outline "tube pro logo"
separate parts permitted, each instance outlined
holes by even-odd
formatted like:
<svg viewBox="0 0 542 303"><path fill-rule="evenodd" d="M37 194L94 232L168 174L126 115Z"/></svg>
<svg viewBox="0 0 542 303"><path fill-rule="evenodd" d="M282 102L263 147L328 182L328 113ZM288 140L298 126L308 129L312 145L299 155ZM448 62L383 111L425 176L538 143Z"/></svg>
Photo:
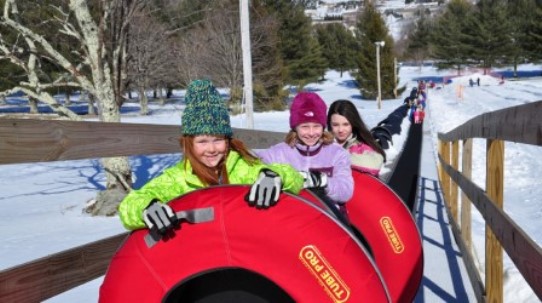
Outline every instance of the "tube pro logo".
<svg viewBox="0 0 542 303"><path fill-rule="evenodd" d="M380 224L383 230L386 235L393 250L396 254L401 254L404 250L405 248L403 243L399 235L399 234L394 226L392 221L391 218L387 217L382 217L380 220Z"/></svg>
<svg viewBox="0 0 542 303"><path fill-rule="evenodd" d="M350 289L324 257L316 247L312 245L308 245L300 249L299 258L309 271L310 271L334 302L346 302L350 296Z"/></svg>

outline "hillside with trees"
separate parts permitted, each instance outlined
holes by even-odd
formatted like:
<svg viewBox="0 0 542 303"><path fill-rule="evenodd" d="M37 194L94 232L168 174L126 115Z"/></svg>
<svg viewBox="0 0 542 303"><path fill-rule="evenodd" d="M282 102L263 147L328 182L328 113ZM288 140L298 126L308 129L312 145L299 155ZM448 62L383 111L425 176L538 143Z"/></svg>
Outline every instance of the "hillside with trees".
<svg viewBox="0 0 542 303"><path fill-rule="evenodd" d="M414 60L420 64L425 60L432 60L438 63L441 67L454 68L460 73L462 69L468 66L480 68L487 72L494 67L505 65L512 65L516 68L518 63L535 62L542 60L542 35L540 18L542 14L542 2L535 0L521 0L517 1L497 0L481 0L473 4L469 1L463 0L450 0L440 13L432 16L422 15L410 29L406 48L403 53L403 59Z"/></svg>

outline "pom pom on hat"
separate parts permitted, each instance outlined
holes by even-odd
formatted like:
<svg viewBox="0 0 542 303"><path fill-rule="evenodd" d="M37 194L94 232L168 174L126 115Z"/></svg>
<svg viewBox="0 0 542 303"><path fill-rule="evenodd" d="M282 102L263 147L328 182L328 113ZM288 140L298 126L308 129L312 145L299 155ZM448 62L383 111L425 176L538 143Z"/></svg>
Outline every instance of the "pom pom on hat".
<svg viewBox="0 0 542 303"><path fill-rule="evenodd" d="M210 80L194 80L188 86L185 97L186 107L182 115L182 131L184 135L224 135L228 137L232 137L232 132L228 110L221 96Z"/></svg>
<svg viewBox="0 0 542 303"><path fill-rule="evenodd" d="M310 122L320 123L325 129L327 122L327 117L326 115L327 107L324 101L316 93L308 92L299 92L295 97L290 108L290 125L291 129L295 129L299 124Z"/></svg>

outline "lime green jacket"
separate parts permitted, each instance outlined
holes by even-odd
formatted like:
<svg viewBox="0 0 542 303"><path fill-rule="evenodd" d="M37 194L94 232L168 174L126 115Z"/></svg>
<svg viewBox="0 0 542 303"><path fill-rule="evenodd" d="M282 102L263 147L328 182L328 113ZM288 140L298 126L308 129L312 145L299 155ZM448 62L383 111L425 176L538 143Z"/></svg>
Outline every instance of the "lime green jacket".
<svg viewBox="0 0 542 303"><path fill-rule="evenodd" d="M196 175L192 173L192 168L190 162L185 163L187 160L182 160L174 166L167 169L159 176L151 180L138 190L131 191L123 200L119 206L119 214L124 227L130 230L146 227L143 220L143 212L153 199L157 199L162 202L166 203L175 198L188 192L205 187ZM242 158L240 154L232 150L229 154L226 160L226 166L230 184L252 184L256 181L260 171L264 168L270 169L279 174L282 180L283 191L284 190L294 194L298 194L303 187L304 180L302 175L289 165L285 164L264 164L259 161L251 165L247 161Z"/></svg>

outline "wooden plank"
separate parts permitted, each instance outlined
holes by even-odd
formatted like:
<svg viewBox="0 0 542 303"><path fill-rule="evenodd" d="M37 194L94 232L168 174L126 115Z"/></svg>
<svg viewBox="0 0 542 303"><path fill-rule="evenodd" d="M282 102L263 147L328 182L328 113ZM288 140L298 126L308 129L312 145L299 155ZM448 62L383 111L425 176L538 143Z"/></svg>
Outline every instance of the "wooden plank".
<svg viewBox="0 0 542 303"><path fill-rule="evenodd" d="M444 173L443 174L442 184L443 194L446 202L449 205L451 199L450 192L450 186L451 180L449 175ZM450 164L450 143L448 142L443 142L442 157L446 164Z"/></svg>
<svg viewBox="0 0 542 303"><path fill-rule="evenodd" d="M472 255L472 230L471 207L471 202L467 195L462 191L461 196L461 235L464 240L467 251ZM473 139L468 139L463 141L462 164L462 173L467 179L472 180L472 159L473 143Z"/></svg>
<svg viewBox="0 0 542 303"><path fill-rule="evenodd" d="M178 140L181 134L181 127L172 125L133 124L129 123L111 123L80 121L13 119L0 119L0 164L38 162L64 160L88 159L117 156L148 155L180 152L180 146ZM238 138L252 149L263 149L284 140L285 133L242 129L234 129L234 137Z"/></svg>
<svg viewBox="0 0 542 303"><path fill-rule="evenodd" d="M465 264L465 267L471 283L477 302L486 302L486 292L480 275L478 271L478 267L475 262L473 257L472 252L467 246L465 240L461 237L461 233L457 223L451 214L451 210L448 205L444 204L447 210L447 214L454 237L459 249L462 253L462 257Z"/></svg>
<svg viewBox="0 0 542 303"><path fill-rule="evenodd" d="M237 138L243 141L249 148L254 149L266 149L273 145L284 141L287 133L268 131L256 130L233 128L234 138Z"/></svg>
<svg viewBox="0 0 542 303"><path fill-rule="evenodd" d="M94 279L104 275L114 253L129 233L124 233L68 250L8 269L0 271L0 302L40 302Z"/></svg>
<svg viewBox="0 0 542 303"><path fill-rule="evenodd" d="M443 158L439 156L439 161L443 168L460 187L465 193L479 211L510 258L514 263L519 271L533 290L540 300L542 300L542 249L501 209L496 206L486 193L471 181L463 176L459 171L455 170L449 165L444 162Z"/></svg>
<svg viewBox="0 0 542 303"><path fill-rule="evenodd" d="M437 172L439 180L442 183L444 179L444 171L440 162L437 162ZM444 141L439 139L438 140L438 156L443 157L444 143Z"/></svg>
<svg viewBox="0 0 542 303"><path fill-rule="evenodd" d="M486 291L489 302L502 303L504 298L503 293L503 254L501 245L486 221ZM500 140L487 140L486 157L486 191L488 196L493 202L496 207L502 210L503 208L504 151L504 142Z"/></svg>
<svg viewBox="0 0 542 303"><path fill-rule="evenodd" d="M180 126L135 124L68 121L0 119L0 163L16 163L83 159L103 157L145 154L175 153L180 151L178 140L180 133Z"/></svg>
<svg viewBox="0 0 542 303"><path fill-rule="evenodd" d="M460 126L445 134L439 134L437 138L446 141L462 140L472 138L501 139L500 140L542 146L542 107L542 100L518 106L482 114L468 121Z"/></svg>
<svg viewBox="0 0 542 303"><path fill-rule="evenodd" d="M449 202L452 213L451 214L456 222L458 221L458 185L450 180L450 200ZM451 164L454 169L458 170L459 154L459 144L457 140L452 142L451 147Z"/></svg>

